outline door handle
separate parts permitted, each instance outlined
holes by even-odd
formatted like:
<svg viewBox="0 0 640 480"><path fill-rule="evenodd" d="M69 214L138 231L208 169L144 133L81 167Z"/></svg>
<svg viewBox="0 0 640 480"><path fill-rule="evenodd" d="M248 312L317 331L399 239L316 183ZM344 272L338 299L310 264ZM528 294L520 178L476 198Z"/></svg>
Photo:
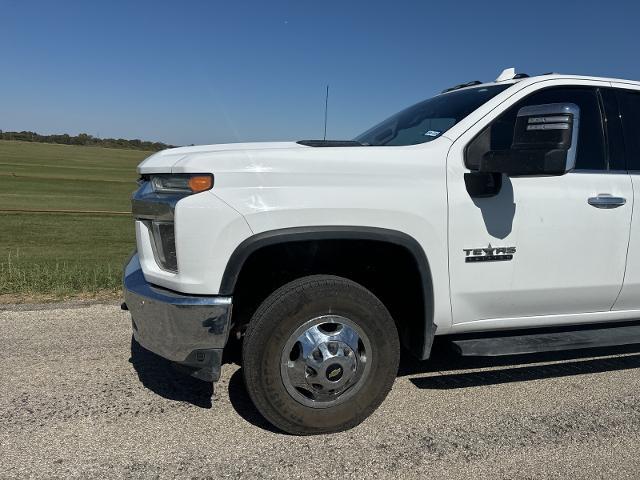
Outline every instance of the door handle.
<svg viewBox="0 0 640 480"><path fill-rule="evenodd" d="M596 208L607 209L617 208L626 204L626 199L622 197L613 196L609 194L599 194L594 197L590 197L588 200L589 205L596 207Z"/></svg>

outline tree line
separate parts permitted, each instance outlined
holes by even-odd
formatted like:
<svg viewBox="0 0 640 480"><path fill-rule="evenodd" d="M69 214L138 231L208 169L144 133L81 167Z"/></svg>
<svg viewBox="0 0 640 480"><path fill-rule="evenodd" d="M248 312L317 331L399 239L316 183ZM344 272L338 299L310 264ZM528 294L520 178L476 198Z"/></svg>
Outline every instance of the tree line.
<svg viewBox="0 0 640 480"><path fill-rule="evenodd" d="M5 140L16 140L29 142L63 144L68 145L98 146L112 148L132 149L150 151L158 151L175 146L159 142L144 141L139 139L105 138L100 138L84 133L74 136L66 134L42 135L35 132L26 131L16 132L8 132L0 130L0 139Z"/></svg>

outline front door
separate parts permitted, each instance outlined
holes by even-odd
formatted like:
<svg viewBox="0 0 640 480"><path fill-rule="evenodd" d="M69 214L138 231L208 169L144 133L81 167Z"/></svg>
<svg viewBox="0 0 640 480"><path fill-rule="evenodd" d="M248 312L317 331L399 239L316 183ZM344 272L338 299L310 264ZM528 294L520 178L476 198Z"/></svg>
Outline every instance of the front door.
<svg viewBox="0 0 640 480"><path fill-rule="evenodd" d="M530 177L504 177L499 195L486 198L471 198L465 187L464 176L475 165L465 165L465 148L486 124L461 136L451 148L448 160L449 243L450 284L453 324L460 324L487 320L531 318L524 324L543 324L552 320L544 316L610 311L619 293L624 275L633 200L631 178L625 171L618 171L615 149L609 148L604 129L606 123L603 96L597 86L553 87L537 91L519 101L489 123L491 150L510 148L516 114L524 106L566 103L579 105L580 119L575 170L562 176ZM624 200L612 208L603 208L608 195Z"/></svg>

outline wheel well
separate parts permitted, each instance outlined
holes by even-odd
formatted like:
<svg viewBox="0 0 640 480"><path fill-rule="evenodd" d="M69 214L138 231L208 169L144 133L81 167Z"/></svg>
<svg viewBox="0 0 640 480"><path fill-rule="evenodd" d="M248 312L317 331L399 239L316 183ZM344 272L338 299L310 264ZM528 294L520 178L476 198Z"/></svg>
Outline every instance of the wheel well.
<svg viewBox="0 0 640 480"><path fill-rule="evenodd" d="M403 345L420 358L428 358L433 332L429 327L433 325L431 311L431 280L427 265L421 265L414 252L405 245L383 240L364 238L316 239L299 239L267 244L251 250L236 271L233 285L234 307L233 314L234 332L242 332L258 307L274 290L295 279L314 274L328 274L347 278L361 284L379 298L389 310L397 325ZM227 282L226 288L231 288Z"/></svg>

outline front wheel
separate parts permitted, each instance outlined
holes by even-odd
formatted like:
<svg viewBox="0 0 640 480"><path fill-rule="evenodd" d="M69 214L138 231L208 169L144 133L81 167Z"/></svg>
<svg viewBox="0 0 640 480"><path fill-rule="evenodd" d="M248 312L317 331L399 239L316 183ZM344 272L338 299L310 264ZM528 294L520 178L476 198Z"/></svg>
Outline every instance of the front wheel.
<svg viewBox="0 0 640 480"><path fill-rule="evenodd" d="M295 280L272 293L256 311L248 326L243 346L243 368L246 387L255 405L265 418L278 428L289 433L302 435L342 431L354 427L370 415L382 402L391 388L397 373L400 351L397 329L388 311L376 296L356 282L335 276L317 275Z"/></svg>

